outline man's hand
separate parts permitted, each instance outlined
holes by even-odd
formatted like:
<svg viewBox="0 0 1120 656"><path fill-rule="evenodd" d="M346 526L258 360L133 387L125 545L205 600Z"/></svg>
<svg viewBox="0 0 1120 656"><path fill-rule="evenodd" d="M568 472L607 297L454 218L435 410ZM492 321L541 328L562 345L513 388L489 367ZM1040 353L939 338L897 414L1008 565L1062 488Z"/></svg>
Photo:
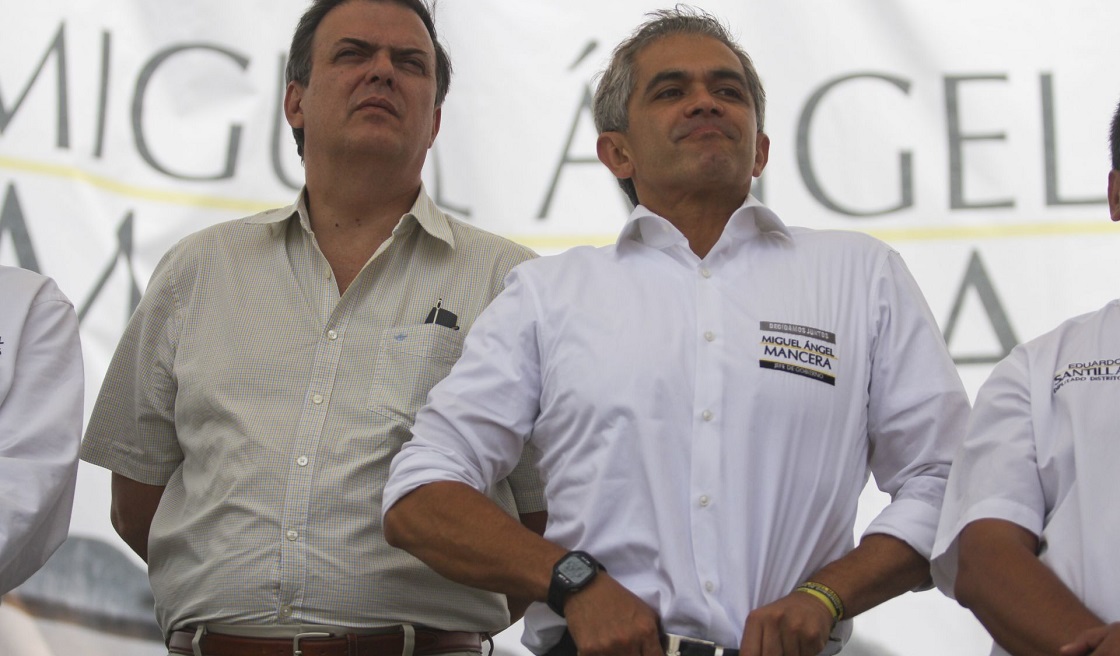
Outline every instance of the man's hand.
<svg viewBox="0 0 1120 656"><path fill-rule="evenodd" d="M753 610L747 618L740 650L743 656L817 656L826 646L833 623L832 613L821 601L806 593L794 592L772 603Z"/></svg>
<svg viewBox="0 0 1120 656"><path fill-rule="evenodd" d="M1120 655L1120 621L1088 630L1078 635L1074 641L1061 647L1060 652L1063 656L1107 656Z"/></svg>
<svg viewBox="0 0 1120 656"><path fill-rule="evenodd" d="M600 572L588 586L568 597L564 608L569 630L581 656L663 656L663 651L660 643L659 622L656 613L636 596L604 572Z"/></svg>

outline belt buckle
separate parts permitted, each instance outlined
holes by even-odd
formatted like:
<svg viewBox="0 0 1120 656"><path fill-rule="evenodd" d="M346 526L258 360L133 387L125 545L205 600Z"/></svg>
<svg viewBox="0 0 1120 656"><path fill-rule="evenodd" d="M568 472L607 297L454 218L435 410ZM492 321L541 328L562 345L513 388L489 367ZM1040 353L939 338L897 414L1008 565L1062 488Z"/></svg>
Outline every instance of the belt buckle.
<svg viewBox="0 0 1120 656"><path fill-rule="evenodd" d="M723 647L718 645L715 642L669 633L664 634L664 648L667 656L681 656L681 644L691 644L700 645L709 648L714 656L722 656L724 651Z"/></svg>
<svg viewBox="0 0 1120 656"><path fill-rule="evenodd" d="M293 656L302 656L302 651L300 648L300 642L302 639L313 638L328 638L333 637L333 634L328 632L305 632L297 634L292 638Z"/></svg>

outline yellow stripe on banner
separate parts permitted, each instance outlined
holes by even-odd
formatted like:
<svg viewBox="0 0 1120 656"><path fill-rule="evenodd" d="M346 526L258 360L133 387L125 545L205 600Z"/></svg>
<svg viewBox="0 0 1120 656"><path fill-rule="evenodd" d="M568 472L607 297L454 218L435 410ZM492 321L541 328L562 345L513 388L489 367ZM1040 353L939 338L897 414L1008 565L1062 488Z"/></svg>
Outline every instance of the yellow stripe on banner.
<svg viewBox="0 0 1120 656"><path fill-rule="evenodd" d="M1095 221L1072 221L969 226L934 226L860 231L888 243L908 242L961 241L1064 235L1068 236L1102 234L1120 235L1120 228L1112 224L1102 213L1102 219ZM601 246L613 243L617 240L617 235L605 234L587 234L583 235L513 235L508 238L531 248L557 250L583 245Z"/></svg>
<svg viewBox="0 0 1120 656"><path fill-rule="evenodd" d="M192 207L232 211L251 214L282 206L288 202L284 200L258 201L167 190L128 184L70 166L58 165L0 156L0 168L55 177L73 179L127 197ZM1100 220L960 226L935 226L862 230L868 234L889 243L924 241L967 241L1022 237L1037 237L1061 235L1117 234L1118 228L1105 218L1103 212ZM536 250L556 251L582 245L601 246L614 243L618 236L614 234L506 235L512 240Z"/></svg>
<svg viewBox="0 0 1120 656"><path fill-rule="evenodd" d="M103 176L93 174L75 167L42 163L0 156L0 168L82 181L95 187L127 197L193 207L234 211L252 214L284 205L285 202L252 201L248 200L149 188L128 184Z"/></svg>
<svg viewBox="0 0 1120 656"><path fill-rule="evenodd" d="M868 234L887 242L907 241L974 240L1016 237L1028 237L1061 235L1120 234L1103 211L1101 220L1025 223L998 225L951 226L903 228L864 231Z"/></svg>

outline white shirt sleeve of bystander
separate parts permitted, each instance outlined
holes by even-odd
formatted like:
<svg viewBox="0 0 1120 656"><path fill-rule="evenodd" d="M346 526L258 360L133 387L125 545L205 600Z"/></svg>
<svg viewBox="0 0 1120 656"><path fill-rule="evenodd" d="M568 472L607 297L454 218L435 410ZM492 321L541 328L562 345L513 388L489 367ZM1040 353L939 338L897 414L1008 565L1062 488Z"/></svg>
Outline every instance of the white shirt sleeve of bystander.
<svg viewBox="0 0 1120 656"><path fill-rule="evenodd" d="M84 380L77 319L72 305L51 280L0 269L0 312L0 422L0 595L16 587L41 567L67 537L74 495L83 406ZM28 294L27 283L39 285Z"/></svg>

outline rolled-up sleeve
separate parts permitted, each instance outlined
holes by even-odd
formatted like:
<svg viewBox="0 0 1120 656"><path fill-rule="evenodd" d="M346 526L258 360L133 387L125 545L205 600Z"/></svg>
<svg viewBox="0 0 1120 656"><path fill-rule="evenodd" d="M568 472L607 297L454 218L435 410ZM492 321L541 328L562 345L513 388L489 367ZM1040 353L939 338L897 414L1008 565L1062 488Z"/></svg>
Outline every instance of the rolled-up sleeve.
<svg viewBox="0 0 1120 656"><path fill-rule="evenodd" d="M465 341L463 354L448 376L431 390L427 405L418 412L412 438L394 459L384 495L383 509L387 510L404 496L422 485L438 481L457 481L488 494L496 482L510 475L519 461L539 411L541 382L541 359L538 328L539 304L531 286L522 273L523 264L508 275L506 288L479 317Z"/></svg>
<svg viewBox="0 0 1120 656"><path fill-rule="evenodd" d="M932 550L946 484L953 455L964 434L969 412L968 398L942 336L918 286L897 253L891 252L886 260L872 307L876 315L872 325L877 325L869 393L868 428L871 443L870 466L879 488L891 496L892 501L871 523L864 534L880 533L899 538L928 559Z"/></svg>

